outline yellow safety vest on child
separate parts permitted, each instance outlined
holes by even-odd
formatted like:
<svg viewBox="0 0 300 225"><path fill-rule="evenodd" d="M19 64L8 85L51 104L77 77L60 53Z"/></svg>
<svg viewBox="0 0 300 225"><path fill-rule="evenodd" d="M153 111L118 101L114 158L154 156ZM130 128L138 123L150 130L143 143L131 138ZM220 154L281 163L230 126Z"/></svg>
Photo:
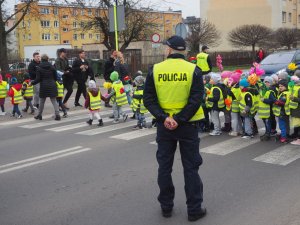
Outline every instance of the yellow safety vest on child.
<svg viewBox="0 0 300 225"><path fill-rule="evenodd" d="M265 119L270 118L271 105L270 107L270 105L265 103L261 100L259 102L259 107L258 112L259 118ZM263 98L265 99L269 99L269 97L272 92L275 93L271 90L269 90L264 94Z"/></svg>
<svg viewBox="0 0 300 225"><path fill-rule="evenodd" d="M62 98L64 94L64 87L63 82L61 85L57 80L56 83L58 93L57 97L61 97Z"/></svg>
<svg viewBox="0 0 300 225"><path fill-rule="evenodd" d="M290 93L287 91L283 91L285 92L280 93L277 99L280 100L280 99L282 95L286 95L286 101L284 105L284 110L286 115L290 115ZM279 106L274 104L273 107L273 111L274 115L278 117L279 115L280 117L281 107L283 106Z"/></svg>
<svg viewBox="0 0 300 225"><path fill-rule="evenodd" d="M253 95L249 92L242 92L241 95L240 99L241 99L239 103L240 112L243 112L244 111L246 107L246 103L245 98L246 94L249 94L251 97L252 105L250 109L250 114L254 115L257 111L256 107L255 106L255 99Z"/></svg>
<svg viewBox="0 0 300 225"><path fill-rule="evenodd" d="M88 92L90 99L90 109L93 110L99 110L101 107L101 93L99 89L97 96L94 97L92 94L93 93Z"/></svg>
<svg viewBox="0 0 300 225"><path fill-rule="evenodd" d="M212 98L214 97L213 95L214 89L218 89L220 93L220 98L218 102L218 107L219 109L223 109L225 106L224 100L223 93L221 89L221 88L214 86L216 87L212 87L210 92L208 96L208 98ZM208 100L207 99L206 106L208 108L212 108L214 103Z"/></svg>
<svg viewBox="0 0 300 225"><path fill-rule="evenodd" d="M300 96L298 96L299 90L300 90L300 86L295 86L293 90L293 94L291 91L291 95L296 98L299 98ZM299 104L298 103L293 101L294 100L290 100L290 109L297 109Z"/></svg>
<svg viewBox="0 0 300 225"><path fill-rule="evenodd" d="M123 84L121 83L123 82L118 82L120 83L113 83L112 86L113 90L114 88L115 94L115 101L118 106L122 106L128 104L127 96L126 95ZM122 94L121 91L123 88L124 92Z"/></svg>
<svg viewBox="0 0 300 225"><path fill-rule="evenodd" d="M231 91L233 94L235 98L235 100L232 100L232 97L230 96L227 97L232 101L231 106L231 111L235 113L239 113L240 112L239 103L241 97L241 93L242 93L240 88L234 87L233 88L232 86Z"/></svg>
<svg viewBox="0 0 300 225"><path fill-rule="evenodd" d="M26 85L26 89L23 96L26 97L33 97L33 85L29 85L27 82L23 82L23 86L25 84Z"/></svg>
<svg viewBox="0 0 300 225"><path fill-rule="evenodd" d="M21 90L17 91L13 86L12 89L14 93L14 98L13 96L14 100L14 104L19 104L23 102L22 94Z"/></svg>
<svg viewBox="0 0 300 225"><path fill-rule="evenodd" d="M133 98L132 105L132 109L133 111L137 111L139 108L139 112L144 114L145 113L149 112L148 111L145 107L143 101L143 99L137 99ZM135 89L134 94L139 95L143 95L144 91L145 90L136 90Z"/></svg>
<svg viewBox="0 0 300 225"><path fill-rule="evenodd" d="M0 98L5 98L7 95L7 82L6 81L2 81L0 85Z"/></svg>

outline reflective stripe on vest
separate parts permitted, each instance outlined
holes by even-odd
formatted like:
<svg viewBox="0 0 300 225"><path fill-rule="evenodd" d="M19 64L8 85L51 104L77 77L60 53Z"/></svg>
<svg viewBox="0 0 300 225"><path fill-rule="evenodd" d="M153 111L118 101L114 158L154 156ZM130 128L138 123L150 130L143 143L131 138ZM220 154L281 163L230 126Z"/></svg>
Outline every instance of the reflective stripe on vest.
<svg viewBox="0 0 300 225"><path fill-rule="evenodd" d="M209 55L207 53L203 52L202 52L198 54L197 57L197 66L204 72L206 72L210 70L209 65L207 61L207 59Z"/></svg>
<svg viewBox="0 0 300 225"><path fill-rule="evenodd" d="M123 82L118 82L120 83L113 83L112 87L114 90L116 94L115 97L115 102L116 102L118 106L120 106L128 104L127 96L126 95L125 91L121 94L121 89L123 89L124 91L124 87L122 83Z"/></svg>
<svg viewBox="0 0 300 225"><path fill-rule="evenodd" d="M7 95L7 82L6 81L2 81L0 85L0 98L5 98Z"/></svg>
<svg viewBox="0 0 300 225"><path fill-rule="evenodd" d="M139 110L140 113L146 113L148 112L144 105L143 100L144 99L139 99L141 100L133 98L132 105L132 109L135 111ZM139 95L143 95L144 91L145 90L137 90L133 92L135 93L133 94Z"/></svg>
<svg viewBox="0 0 300 225"><path fill-rule="evenodd" d="M158 102L162 109L171 116L178 113L187 105L193 78L194 71L197 66L182 59L168 59L160 63L154 65L153 72L154 82L158 100ZM200 120L204 118L204 113L202 107L200 107L194 116L189 121L196 121Z"/></svg>
<svg viewBox="0 0 300 225"><path fill-rule="evenodd" d="M290 94L296 98L299 98L299 94L300 86L295 86L293 92ZM299 104L298 103L291 100L290 101L290 109L297 109Z"/></svg>
<svg viewBox="0 0 300 225"><path fill-rule="evenodd" d="M231 91L235 97L235 100L230 99L232 100L231 109L232 112L236 113L240 112L239 103L240 98L241 94L241 89L239 88L233 87L235 88L231 88Z"/></svg>
<svg viewBox="0 0 300 225"><path fill-rule="evenodd" d="M12 89L14 93L14 98L13 96L14 100L14 104L19 104L23 102L23 100L21 90L17 91L16 89L12 87Z"/></svg>
<svg viewBox="0 0 300 225"><path fill-rule="evenodd" d="M59 82L56 81L56 84L58 93L57 97L63 97L64 93L64 85L59 83Z"/></svg>
<svg viewBox="0 0 300 225"><path fill-rule="evenodd" d="M93 93L88 92L90 99L90 109L93 110L97 110L101 108L101 94L99 89L97 96L95 97L91 94Z"/></svg>
<svg viewBox="0 0 300 225"><path fill-rule="evenodd" d="M259 103L259 107L258 112L259 118L266 119L270 117L271 105L267 104L260 100ZM270 95L272 92L275 93L271 90L268 90L263 97L265 99L269 99Z"/></svg>
<svg viewBox="0 0 300 225"><path fill-rule="evenodd" d="M26 85L26 89L24 95L22 96L27 97L33 97L33 86L28 84L27 82L24 82L23 85L25 84Z"/></svg>
<svg viewBox="0 0 300 225"><path fill-rule="evenodd" d="M286 95L286 101L284 105L284 110L286 115L290 115L290 108L289 104L290 100L290 93L287 91L285 91L280 94L279 95L277 99L280 100L280 99L282 95ZM273 112L275 116L280 116L280 114L282 106L279 106L274 104L273 107Z"/></svg>
<svg viewBox="0 0 300 225"><path fill-rule="evenodd" d="M246 103L245 98L246 94L249 94L251 96L252 106L250 109L250 112L252 115L256 113L254 102L254 98L252 94L248 92L242 92L241 95L240 99L241 99L239 103L239 107L241 112L245 110L246 106Z"/></svg>
<svg viewBox="0 0 300 225"><path fill-rule="evenodd" d="M225 107L224 99L222 91L219 87L212 87L210 94L209 93L208 98L213 98L213 93L214 89L218 89L220 93L220 98L218 102L218 108L221 109ZM214 103L209 101L207 101L206 104L207 108L212 108Z"/></svg>

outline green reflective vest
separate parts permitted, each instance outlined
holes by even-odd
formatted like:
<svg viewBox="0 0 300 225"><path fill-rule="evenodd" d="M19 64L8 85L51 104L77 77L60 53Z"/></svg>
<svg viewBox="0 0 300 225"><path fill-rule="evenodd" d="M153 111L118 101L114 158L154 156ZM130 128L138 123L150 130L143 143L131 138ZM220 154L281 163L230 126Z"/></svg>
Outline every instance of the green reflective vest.
<svg viewBox="0 0 300 225"><path fill-rule="evenodd" d="M218 107L219 109L223 109L225 106L223 94L222 90L218 87L212 87L210 92L208 96L208 98L213 98L213 93L214 89L218 89L220 92L220 99L218 101ZM208 100L206 103L206 107L208 108L212 108L214 103Z"/></svg>
<svg viewBox="0 0 300 225"><path fill-rule="evenodd" d="M280 99L282 95L286 95L286 102L283 108L284 108L284 110L286 115L290 115L290 104L289 106L290 98L290 93L287 91L283 91L285 92L280 93L277 99L280 100ZM280 113L282 106L279 106L274 104L273 107L273 112L275 116L280 116Z"/></svg>
<svg viewBox="0 0 300 225"><path fill-rule="evenodd" d="M240 112L239 103L241 97L241 93L242 93L240 88L236 87L232 87L231 90L231 91L235 97L235 101L234 99L233 101L231 96L228 96L229 99L232 100L231 107L231 111L235 113L239 113Z"/></svg>
<svg viewBox="0 0 300 225"><path fill-rule="evenodd" d="M13 93L14 91L14 97L13 95L14 100L14 104L19 104L23 102L23 100L21 90L17 91L14 87L12 87Z"/></svg>
<svg viewBox="0 0 300 225"><path fill-rule="evenodd" d="M63 97L64 93L64 85L59 83L57 80L56 83L58 93L57 97Z"/></svg>
<svg viewBox="0 0 300 225"><path fill-rule="evenodd" d="M198 54L197 57L197 66L204 72L208 72L210 70L209 65L207 61L207 59L209 55L207 53L203 52L202 52Z"/></svg>
<svg viewBox="0 0 300 225"><path fill-rule="evenodd" d="M257 111L255 107L255 102L254 102L255 100L253 95L249 92L242 92L241 95L239 104L240 112L244 111L246 107L246 103L245 98L246 94L249 94L251 96L252 106L250 109L250 114L254 115Z"/></svg>
<svg viewBox="0 0 300 225"><path fill-rule="evenodd" d="M160 63L155 64L153 70L154 82L158 100L160 107L167 113L171 116L178 113L187 105L193 78L194 71L197 66L182 59L168 59ZM201 105L200 107L194 116L189 121L196 121L200 120L204 118L204 113Z"/></svg>
<svg viewBox="0 0 300 225"><path fill-rule="evenodd" d="M5 98L7 95L7 82L6 81L2 81L0 84L0 98Z"/></svg>
<svg viewBox="0 0 300 225"><path fill-rule="evenodd" d="M33 85L29 85L27 82L23 82L23 86L25 84L26 85L26 89L24 95L22 96L27 97L33 97Z"/></svg>
<svg viewBox="0 0 300 225"><path fill-rule="evenodd" d="M133 98L132 105L133 112L134 111L139 111L140 113L144 113L143 114L148 112L144 105L143 100L144 99L137 99ZM139 95L143 95L144 91L145 90L136 90L135 89L134 94Z"/></svg>
<svg viewBox="0 0 300 225"><path fill-rule="evenodd" d="M271 107L271 105L267 104L260 100L259 103L259 107L258 112L259 118L266 119L270 117ZM269 99L269 97L272 92L275 93L271 90L270 90L266 91L266 92L263 97L265 99Z"/></svg>
<svg viewBox="0 0 300 225"><path fill-rule="evenodd" d="M112 85L112 87L115 92L115 101L118 106L122 106L128 104L127 96L126 95L123 84L121 83L123 82L117 82L119 83L114 82Z"/></svg>
<svg viewBox="0 0 300 225"><path fill-rule="evenodd" d="M97 96L94 97L92 94L93 93L88 92L90 99L90 109L93 110L97 110L101 108L101 93L99 89Z"/></svg>
<svg viewBox="0 0 300 225"><path fill-rule="evenodd" d="M298 93L299 95L300 86L295 86L293 91L294 92L290 94L292 95L296 98L299 98ZM290 101L290 109L297 109L299 104L297 103L299 102L295 102L291 100Z"/></svg>

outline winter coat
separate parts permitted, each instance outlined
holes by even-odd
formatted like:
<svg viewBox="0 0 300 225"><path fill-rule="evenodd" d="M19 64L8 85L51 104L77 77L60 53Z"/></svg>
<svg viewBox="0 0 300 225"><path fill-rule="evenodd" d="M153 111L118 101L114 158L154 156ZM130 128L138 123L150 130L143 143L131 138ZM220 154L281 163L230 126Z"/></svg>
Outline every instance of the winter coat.
<svg viewBox="0 0 300 225"><path fill-rule="evenodd" d="M84 61L79 58L75 59L72 66L72 73L73 71L74 78L77 82L78 83L85 83L87 80L89 75L91 80L95 80L94 74L92 69L87 60L84 60ZM86 71L82 71L80 67L83 65L87 65L88 67Z"/></svg>
<svg viewBox="0 0 300 225"><path fill-rule="evenodd" d="M91 93L93 97L96 97L98 94L99 88L88 88L88 92L86 98L85 102L84 107L89 109L90 110L91 110L90 105L90 95L88 93ZM106 98L103 97L101 93L100 94L101 100L106 101Z"/></svg>
<svg viewBox="0 0 300 225"><path fill-rule="evenodd" d="M22 84L17 83L17 84L12 85L9 90L8 92L8 96L12 97L11 98L11 103L14 104L14 92L12 88L16 89L16 91L20 91L22 88Z"/></svg>
<svg viewBox="0 0 300 225"><path fill-rule="evenodd" d="M114 63L115 59L111 57L105 62L104 69L104 79L107 81L111 81L110 79L110 75L114 70L115 68Z"/></svg>
<svg viewBox="0 0 300 225"><path fill-rule="evenodd" d="M38 63L34 60L32 60L28 67L28 72L30 76L31 81L32 80L35 80L36 78L36 74L37 68L40 64L40 62Z"/></svg>
<svg viewBox="0 0 300 225"><path fill-rule="evenodd" d="M127 82L123 79L127 76L129 76L129 74L128 65L124 63L123 65L119 60L116 60L115 62L115 66L114 71L118 72L119 76L120 81L121 80L123 84L127 84Z"/></svg>
<svg viewBox="0 0 300 225"><path fill-rule="evenodd" d="M56 69L48 62L41 62L41 63L37 69L37 76L35 80L33 81L32 82L33 85L40 83L40 91L39 96L40 98L44 98L48 97L53 98L57 96L58 94L56 83L57 78L56 75Z"/></svg>
<svg viewBox="0 0 300 225"><path fill-rule="evenodd" d="M69 65L68 59L66 58L60 58L60 57L55 60L55 68L60 71L64 73L63 75L63 79L66 80L73 80L72 68ZM65 71L70 71L68 72Z"/></svg>

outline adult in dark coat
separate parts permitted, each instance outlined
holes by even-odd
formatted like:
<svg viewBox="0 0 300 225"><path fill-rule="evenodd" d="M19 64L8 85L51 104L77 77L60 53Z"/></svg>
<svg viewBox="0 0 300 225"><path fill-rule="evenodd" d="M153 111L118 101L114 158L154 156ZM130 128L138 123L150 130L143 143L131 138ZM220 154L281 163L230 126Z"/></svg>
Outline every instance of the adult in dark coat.
<svg viewBox="0 0 300 225"><path fill-rule="evenodd" d="M72 70L74 77L75 81L77 82L78 86L75 98L75 102L74 105L82 107L82 106L79 102L79 101L81 94L86 98L87 91L86 90L86 82L89 76L90 76L90 80L95 80L94 74L92 69L86 59L85 53L82 49L79 53L79 58L78 58L74 61L72 66Z"/></svg>
<svg viewBox="0 0 300 225"><path fill-rule="evenodd" d="M123 53L119 51L118 53L117 51L117 56L115 61L114 63L114 67L115 65L114 71L118 72L121 82L122 80L123 85L125 85L127 84L125 80L123 79L130 74L129 73L128 65L125 63Z"/></svg>
<svg viewBox="0 0 300 225"><path fill-rule="evenodd" d="M107 60L106 61L104 65L104 78L106 82L108 82L112 83L112 81L110 79L110 75L114 70L115 66L114 65L114 61L115 63L117 53L116 51L112 51L109 59ZM113 107L108 103L110 102L105 102L105 107ZM109 88L107 93L110 94L111 90L111 88Z"/></svg>
<svg viewBox="0 0 300 225"><path fill-rule="evenodd" d="M67 110L68 108L66 104L73 92L73 88L74 78L71 69L72 69L69 65L68 59L66 56L67 52L66 49L62 48L58 50L58 56L59 56L55 61L55 65L56 69L64 73L63 76L63 81L64 89L68 90L67 91L64 98L63 103Z"/></svg>
<svg viewBox="0 0 300 225"><path fill-rule="evenodd" d="M33 55L33 59L30 63L28 67L28 71L31 80L35 80L36 78L36 71L38 66L39 66L41 59L40 54L38 52L34 52ZM41 85L37 84L33 86L34 93L33 100L33 104L35 108L38 108L39 106L39 94L40 86Z"/></svg>
<svg viewBox="0 0 300 225"><path fill-rule="evenodd" d="M58 94L56 83L57 78L56 75L56 70L49 61L48 63L49 57L46 55L42 55L41 60L41 62L38 68L37 67L36 79L31 82L32 85L40 84L40 91L39 95L40 99L39 106L39 111L38 115L33 118L37 119L42 120L42 115L46 98L49 97L54 108L55 114L55 120L59 120L61 119L59 113L58 105L56 99L56 98Z"/></svg>

